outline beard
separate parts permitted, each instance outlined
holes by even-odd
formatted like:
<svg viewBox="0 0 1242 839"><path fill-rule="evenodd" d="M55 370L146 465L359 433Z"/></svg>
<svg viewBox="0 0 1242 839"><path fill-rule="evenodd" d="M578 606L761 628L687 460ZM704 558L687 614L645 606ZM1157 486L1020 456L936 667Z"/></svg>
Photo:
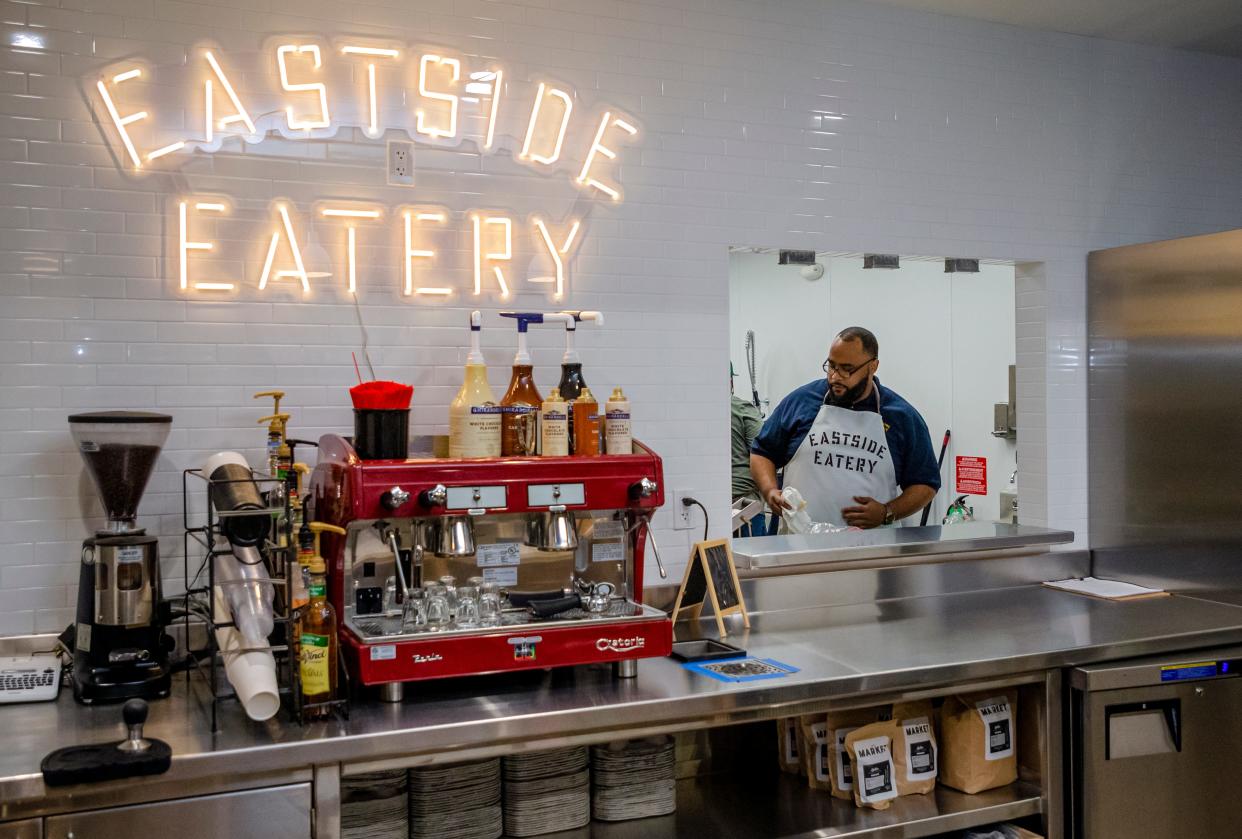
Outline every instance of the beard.
<svg viewBox="0 0 1242 839"><path fill-rule="evenodd" d="M826 396L826 404L838 407L851 408L863 397L871 380L870 375L855 385L848 388L838 396L830 384Z"/></svg>

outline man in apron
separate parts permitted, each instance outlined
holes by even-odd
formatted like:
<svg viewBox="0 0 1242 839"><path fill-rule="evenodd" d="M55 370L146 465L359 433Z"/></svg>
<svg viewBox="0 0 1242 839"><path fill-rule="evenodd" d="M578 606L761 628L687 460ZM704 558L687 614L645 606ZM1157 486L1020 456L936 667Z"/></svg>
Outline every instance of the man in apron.
<svg viewBox="0 0 1242 839"><path fill-rule="evenodd" d="M807 511L813 521L867 528L898 523L930 504L941 484L940 474L927 426L915 408L877 379L879 346L874 334L862 327L849 327L834 337L824 369L828 377L808 384L787 395L768 419L751 447L750 466L762 497L776 514L787 508L778 486L777 469L784 468L784 486L797 488L808 503Z"/></svg>

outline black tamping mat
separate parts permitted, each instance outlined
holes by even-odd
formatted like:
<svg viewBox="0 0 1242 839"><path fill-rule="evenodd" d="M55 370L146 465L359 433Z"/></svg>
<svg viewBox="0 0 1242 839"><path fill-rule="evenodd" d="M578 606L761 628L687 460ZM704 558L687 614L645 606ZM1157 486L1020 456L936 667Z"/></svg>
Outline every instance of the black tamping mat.
<svg viewBox="0 0 1242 839"><path fill-rule="evenodd" d="M52 786L91 783L164 773L170 768L172 755L171 746L160 740L142 738L142 726L149 710L145 701L131 699L123 708L123 718L129 730L129 737L125 740L110 743L70 746L55 750L42 758L41 769L45 784Z"/></svg>

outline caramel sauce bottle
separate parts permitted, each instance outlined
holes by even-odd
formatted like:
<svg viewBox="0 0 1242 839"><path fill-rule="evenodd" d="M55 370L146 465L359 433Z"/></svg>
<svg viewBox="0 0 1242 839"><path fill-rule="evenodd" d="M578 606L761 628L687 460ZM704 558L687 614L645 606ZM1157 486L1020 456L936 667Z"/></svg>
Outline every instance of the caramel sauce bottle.
<svg viewBox="0 0 1242 839"><path fill-rule="evenodd" d="M502 417L501 452L503 456L530 456L535 454L538 423L538 412L543 400L534 382L533 366L529 364L515 364L509 388L501 401Z"/></svg>
<svg viewBox="0 0 1242 839"><path fill-rule="evenodd" d="M588 387L583 387L577 399L572 405L573 454L580 456L595 456L600 454L600 436L601 422L598 403Z"/></svg>

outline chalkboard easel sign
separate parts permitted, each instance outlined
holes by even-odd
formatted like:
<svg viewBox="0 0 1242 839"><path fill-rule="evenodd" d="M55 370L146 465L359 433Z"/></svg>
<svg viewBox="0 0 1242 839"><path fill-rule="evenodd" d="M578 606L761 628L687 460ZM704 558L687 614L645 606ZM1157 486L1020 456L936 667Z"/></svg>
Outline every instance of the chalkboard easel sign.
<svg viewBox="0 0 1242 839"><path fill-rule="evenodd" d="M720 636L724 637L728 634L723 618L730 615L741 613L746 629L750 625L729 541L723 540L697 542L692 550L672 614L674 624L683 610L691 620L698 620L708 597L710 597Z"/></svg>

